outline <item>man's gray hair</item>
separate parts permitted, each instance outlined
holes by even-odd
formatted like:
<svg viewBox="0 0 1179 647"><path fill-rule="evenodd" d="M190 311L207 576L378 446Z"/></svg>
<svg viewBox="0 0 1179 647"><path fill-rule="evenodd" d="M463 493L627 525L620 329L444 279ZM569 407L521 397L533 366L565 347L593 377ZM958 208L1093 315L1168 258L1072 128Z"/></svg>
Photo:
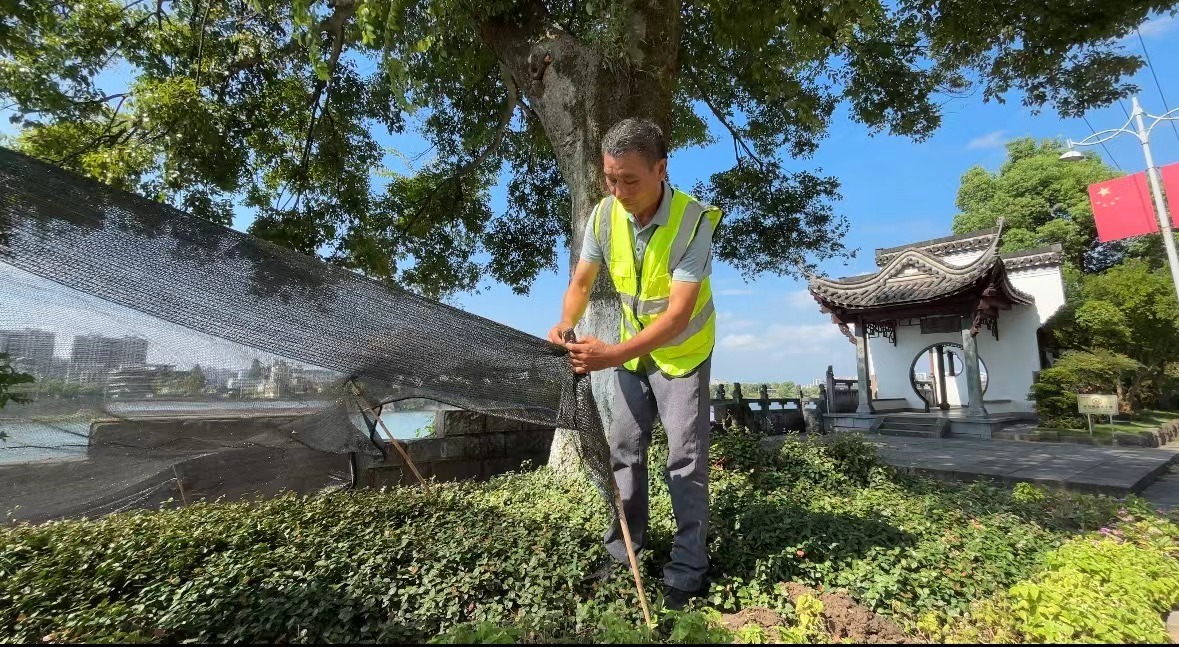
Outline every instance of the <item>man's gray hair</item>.
<svg viewBox="0 0 1179 647"><path fill-rule="evenodd" d="M652 164L667 157L667 143L662 131L653 120L645 118L627 118L613 125L603 138L601 148L603 154L618 158L629 152L639 152Z"/></svg>

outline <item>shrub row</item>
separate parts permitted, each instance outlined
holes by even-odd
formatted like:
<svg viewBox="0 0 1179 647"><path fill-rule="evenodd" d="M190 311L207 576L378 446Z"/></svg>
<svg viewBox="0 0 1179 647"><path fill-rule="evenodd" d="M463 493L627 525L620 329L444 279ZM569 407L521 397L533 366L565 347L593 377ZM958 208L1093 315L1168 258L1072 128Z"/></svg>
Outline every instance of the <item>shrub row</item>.
<svg viewBox="0 0 1179 647"><path fill-rule="evenodd" d="M1085 428L1086 418L1078 413L1078 393L1098 393L1111 394L1119 392L1119 385L1123 378L1132 374L1141 367L1138 363L1124 356L1102 349L1091 352L1077 351L1068 351L1051 367L1040 372L1038 380L1033 384L1028 397L1036 402L1037 413L1042 424L1047 427L1070 428Z"/></svg>
<svg viewBox="0 0 1179 647"><path fill-rule="evenodd" d="M589 584L582 579L605 554L599 538L607 520L604 503L583 480L541 470L482 483L437 484L428 495L415 488L278 498L260 503L211 504L0 529L0 639L7 641L365 642L420 641L473 627L526 627L530 635L553 641L601 638L603 625L638 626L641 616L629 577ZM935 610L949 620L966 617L973 603L1035 577L1050 553L1079 531L1095 531L1115 517L1121 504L1111 499L1062 492L1018 491L982 484L959 486L902 477L876 463L872 447L853 437L838 436L826 442L791 440L771 454L761 450L754 436L732 432L718 437L713 452L710 606L727 613L758 604L795 618L793 606L778 590L782 582L847 589L854 598L916 632L918 621ZM651 546L641 565L648 592L657 592L674 533L670 500L660 470L653 468ZM1152 513L1138 500L1128 503L1131 513L1147 519ZM655 449L651 462L657 466L665 449Z"/></svg>

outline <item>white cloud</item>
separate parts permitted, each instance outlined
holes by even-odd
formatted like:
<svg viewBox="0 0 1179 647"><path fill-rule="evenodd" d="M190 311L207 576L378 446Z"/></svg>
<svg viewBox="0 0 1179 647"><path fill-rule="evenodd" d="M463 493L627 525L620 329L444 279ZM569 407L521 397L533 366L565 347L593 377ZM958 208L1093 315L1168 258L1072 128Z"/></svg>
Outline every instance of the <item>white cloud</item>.
<svg viewBox="0 0 1179 647"><path fill-rule="evenodd" d="M811 294L808 290L798 290L790 292L786 295L786 306L793 310L811 310L818 311L818 305Z"/></svg>
<svg viewBox="0 0 1179 647"><path fill-rule="evenodd" d="M723 336L717 344L723 348L731 350L752 349L760 349L763 341L760 337L752 334L735 334Z"/></svg>
<svg viewBox="0 0 1179 647"><path fill-rule="evenodd" d="M734 351L768 351L778 356L829 353L834 341L845 339L835 324L813 324L801 325L775 324L758 333L746 333L723 335L718 341L718 345L723 349Z"/></svg>
<svg viewBox="0 0 1179 647"><path fill-rule="evenodd" d="M755 290L748 288L732 288L728 289L722 289L714 290L714 294L722 296L736 296L751 295L755 294Z"/></svg>
<svg viewBox="0 0 1179 647"><path fill-rule="evenodd" d="M1004 146L1006 142L1006 132L1003 130L997 130L975 138L969 141L966 147L968 150L1000 148Z"/></svg>
<svg viewBox="0 0 1179 647"><path fill-rule="evenodd" d="M756 321L739 317L731 312L723 311L717 313L717 323L725 330L741 330L746 329L757 324Z"/></svg>
<svg viewBox="0 0 1179 647"><path fill-rule="evenodd" d="M1149 21L1141 25L1138 30L1143 38L1151 38L1159 36L1173 29L1177 24L1175 20L1175 16L1167 15Z"/></svg>

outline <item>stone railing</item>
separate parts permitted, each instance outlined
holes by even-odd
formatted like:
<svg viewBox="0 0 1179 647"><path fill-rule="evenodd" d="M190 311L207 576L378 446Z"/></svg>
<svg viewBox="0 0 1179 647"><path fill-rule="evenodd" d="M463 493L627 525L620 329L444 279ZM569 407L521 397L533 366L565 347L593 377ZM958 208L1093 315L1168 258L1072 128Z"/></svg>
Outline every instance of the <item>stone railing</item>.
<svg viewBox="0 0 1179 647"><path fill-rule="evenodd" d="M815 403L815 399L805 398L800 391L798 397L769 397L767 385L760 385L757 397L746 397L743 393L741 384L735 383L731 396L723 384L718 386L711 399L714 426L727 427L737 426L747 428L765 434L778 434L793 431L799 432L806 431L810 426L807 421L808 411L806 407L807 403Z"/></svg>

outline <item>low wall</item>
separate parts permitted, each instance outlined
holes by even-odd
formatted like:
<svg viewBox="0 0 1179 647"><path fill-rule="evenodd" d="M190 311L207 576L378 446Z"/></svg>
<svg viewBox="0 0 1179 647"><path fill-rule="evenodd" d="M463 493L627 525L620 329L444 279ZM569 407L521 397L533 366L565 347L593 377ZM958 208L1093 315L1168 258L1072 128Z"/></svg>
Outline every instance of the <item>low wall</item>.
<svg viewBox="0 0 1179 647"><path fill-rule="evenodd" d="M484 480L496 475L521 469L527 462L534 466L546 464L555 429L551 426L537 425L516 420L460 410L442 410L435 413L434 437L401 441L423 477L447 481L473 479ZM246 444L288 424L301 420L303 415L271 415L202 417L198 416L166 416L128 420L102 420L91 423L90 454L108 447L128 447L184 451L200 450L221 444L232 445ZM386 460L361 454L356 455L356 486L375 487L397 484L414 484L417 480L393 447L383 440ZM348 472L349 455L327 454L309 449L296 448L288 451L308 454L300 460L315 459L332 465L336 471ZM217 470L223 480L233 478L224 476L224 470Z"/></svg>
<svg viewBox="0 0 1179 647"><path fill-rule="evenodd" d="M536 425L511 419L460 410L445 410L435 413L435 437L403 441L410 458L425 479L436 478L441 481L468 480L485 480L499 474L521 469L527 461L534 467L546 464L555 429L551 426ZM358 485L372 487L416 484L416 478L394 448L385 446L387 458L383 461L360 457L358 464Z"/></svg>
<svg viewBox="0 0 1179 647"><path fill-rule="evenodd" d="M892 398L888 399L873 399L872 404L874 411L880 413L906 411L908 403L904 398Z"/></svg>
<svg viewBox="0 0 1179 647"><path fill-rule="evenodd" d="M824 419L824 428L833 433L849 432L858 433L872 432L879 428L884 420L884 416L853 414L855 413L840 413L836 414L825 414Z"/></svg>
<svg viewBox="0 0 1179 647"><path fill-rule="evenodd" d="M131 447L148 449L200 450L210 448L210 442L242 443L259 434L272 433L276 430L304 419L304 415L245 415L237 413L231 415L211 416L185 415L96 420L91 423L88 444L92 450L103 447Z"/></svg>

